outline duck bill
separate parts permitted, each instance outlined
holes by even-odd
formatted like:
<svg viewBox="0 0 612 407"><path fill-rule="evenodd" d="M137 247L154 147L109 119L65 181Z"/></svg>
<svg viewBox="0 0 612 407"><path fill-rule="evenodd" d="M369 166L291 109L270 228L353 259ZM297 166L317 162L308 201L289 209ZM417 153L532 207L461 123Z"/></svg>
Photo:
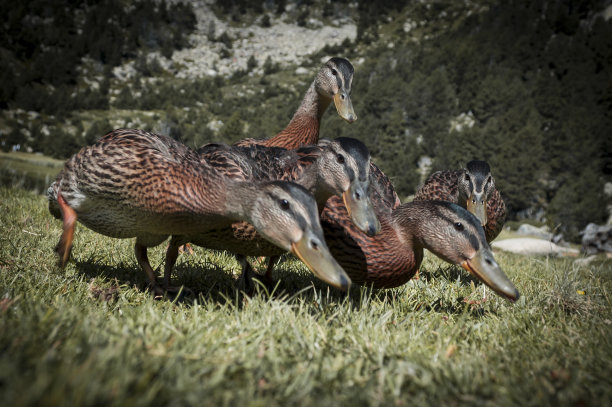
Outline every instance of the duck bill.
<svg viewBox="0 0 612 407"><path fill-rule="evenodd" d="M357 120L357 116L354 112L352 102L348 93L345 89L340 89L340 91L335 94L333 98L338 114L346 121L349 123L351 123Z"/></svg>
<svg viewBox="0 0 612 407"><path fill-rule="evenodd" d="M486 225L488 220L487 217L487 205L482 196L482 195L471 194L467 201L466 208L467 210L477 217L483 227Z"/></svg>
<svg viewBox="0 0 612 407"><path fill-rule="evenodd" d="M461 266L479 279L498 294L514 303L520 296L518 291L502 270L495 260L490 250L481 248L473 258L463 261Z"/></svg>
<svg viewBox="0 0 612 407"><path fill-rule="evenodd" d="M377 217L372 204L367 193L366 194L367 189L362 188L354 182L342 195L344 204L347 209L349 216L354 224L358 228L369 236L374 236L380 232L381 225Z"/></svg>
<svg viewBox="0 0 612 407"><path fill-rule="evenodd" d="M332 256L328 248L323 240L319 239L311 232L305 232L302 238L297 242L292 243L291 248L292 253L299 257L318 278L335 287L346 292L351 284L351 280L342 268Z"/></svg>

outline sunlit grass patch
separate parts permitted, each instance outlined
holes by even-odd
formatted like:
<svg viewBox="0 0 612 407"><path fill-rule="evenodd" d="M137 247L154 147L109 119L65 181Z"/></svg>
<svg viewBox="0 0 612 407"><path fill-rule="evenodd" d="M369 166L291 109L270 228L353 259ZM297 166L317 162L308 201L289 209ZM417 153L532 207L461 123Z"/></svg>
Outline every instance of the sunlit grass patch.
<svg viewBox="0 0 612 407"><path fill-rule="evenodd" d="M516 405L604 405L612 399L609 377L612 364L611 269L609 260L587 267L576 267L571 260L523 257L505 253L495 254L498 262L523 295L515 305L501 298L457 267L449 266L428 253L417 279L389 291L355 286L345 295L317 280L300 262L289 256L274 269L278 285L271 295L263 290L247 299L234 288L240 267L231 255L195 247L193 254L181 254L172 277L173 284L192 288L195 297L181 304L155 300L146 289L147 282L134 257L132 240L109 239L78 226L71 260L63 271L57 268L53 250L61 231L61 224L48 213L44 197L14 189L1 189L0 214L0 399L3 405L103 405L150 404L211 405L446 405L453 404ZM165 246L150 249L151 264L161 273Z"/></svg>

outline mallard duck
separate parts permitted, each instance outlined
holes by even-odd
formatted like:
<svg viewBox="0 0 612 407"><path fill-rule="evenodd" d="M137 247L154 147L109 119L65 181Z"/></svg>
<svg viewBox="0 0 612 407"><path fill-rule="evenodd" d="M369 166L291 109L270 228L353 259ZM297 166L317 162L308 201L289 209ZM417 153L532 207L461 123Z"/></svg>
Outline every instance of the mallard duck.
<svg viewBox="0 0 612 407"><path fill-rule="evenodd" d="M198 151L205 160L228 177L244 182L268 180L282 180L295 182L306 188L315 198L319 209L322 210L329 197L333 195L340 196L348 209L348 220L362 231L370 235L378 233L380 226L369 199L369 151L363 143L353 138L340 137L334 140L321 140L318 145L305 146L295 150L255 145L244 147L213 144L203 146ZM283 254L284 250L265 241L248 222L238 222L227 228L211 230L193 235L173 236L167 254L166 284L169 284L171 266L176 261L179 246L188 242L212 249L228 250L237 255L243 267L243 275L250 269L243 256L277 256ZM272 259L265 276L270 280L273 262Z"/></svg>
<svg viewBox="0 0 612 407"><path fill-rule="evenodd" d="M419 201L402 204L393 210L377 211L382 228L378 235L371 237L364 234L347 221L347 214L343 204L335 197L331 197L322 214L321 220L330 251L350 277L353 283L381 288L391 288L405 283L416 273L423 259L423 249L427 249L449 263L459 265L470 272L503 297L513 301L519 298L518 291L496 262L477 218L466 210L453 203L441 201ZM387 196L387 201L393 201ZM385 201L379 199L379 204Z"/></svg>
<svg viewBox="0 0 612 407"><path fill-rule="evenodd" d="M441 200L453 202L458 204L472 213L479 219L485 231L486 238L489 243L498 236L502 229L506 218L506 207L500 193L496 188L489 164L485 161L473 160L468 163L466 168L457 170L438 171L431 174L420 188L416 192L414 201L429 200Z"/></svg>
<svg viewBox="0 0 612 407"><path fill-rule="evenodd" d="M317 144L319 137L319 130L322 117L333 99L338 113L345 120L350 123L358 119L353 109L350 94L354 69L351 63L344 58L332 57L320 69L317 75L305 94L304 98L287 127L275 136L271 138L262 140L250 139L241 140L235 144L245 146L255 144L280 147L288 149L295 149L303 145Z"/></svg>
<svg viewBox="0 0 612 407"><path fill-rule="evenodd" d="M193 150L170 138L135 129L120 129L111 132L91 146L83 148L69 160L48 192L50 213L63 220L63 232L56 250L60 258L60 265L64 266L70 254L76 221L103 235L118 238L136 237L135 250L137 260L147 274L151 287L156 294L166 293L157 284L154 272L147 259L147 248L158 245L170 235L195 234L209 230L228 228L234 221L247 220L264 238L301 258L314 273L340 289L347 290L351 281L330 254L323 237L315 200L302 186L286 181L262 182L239 182L224 176Z"/></svg>

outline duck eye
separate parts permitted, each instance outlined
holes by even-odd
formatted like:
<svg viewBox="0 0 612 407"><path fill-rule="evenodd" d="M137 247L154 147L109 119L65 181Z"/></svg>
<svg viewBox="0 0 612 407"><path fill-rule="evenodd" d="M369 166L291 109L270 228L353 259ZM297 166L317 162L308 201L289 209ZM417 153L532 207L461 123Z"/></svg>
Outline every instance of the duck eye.
<svg viewBox="0 0 612 407"><path fill-rule="evenodd" d="M489 176L487 180L487 184L490 184L492 180L491 176Z"/></svg>
<svg viewBox="0 0 612 407"><path fill-rule="evenodd" d="M289 202L285 199L281 199L279 202L281 209L286 210L288 210L290 206Z"/></svg>
<svg viewBox="0 0 612 407"><path fill-rule="evenodd" d="M457 231L463 231L464 229L464 227L462 223L460 222L456 222L455 221L454 226Z"/></svg>
<svg viewBox="0 0 612 407"><path fill-rule="evenodd" d="M468 174L466 174L465 177L465 181L469 182L470 180L470 178Z"/></svg>
<svg viewBox="0 0 612 407"><path fill-rule="evenodd" d="M345 163L345 159L343 155L341 154L337 154L337 161L341 164Z"/></svg>
<svg viewBox="0 0 612 407"><path fill-rule="evenodd" d="M331 69L332 75L337 76L338 73L336 69L333 68Z"/></svg>

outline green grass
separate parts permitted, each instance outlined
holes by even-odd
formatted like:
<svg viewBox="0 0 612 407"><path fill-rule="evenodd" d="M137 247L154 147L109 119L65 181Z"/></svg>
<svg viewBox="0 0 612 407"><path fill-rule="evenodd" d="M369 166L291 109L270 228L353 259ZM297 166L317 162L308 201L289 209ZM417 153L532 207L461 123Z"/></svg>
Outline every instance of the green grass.
<svg viewBox="0 0 612 407"><path fill-rule="evenodd" d="M64 160L58 160L38 154L19 152L14 152L8 153L4 152L0 152L0 186L14 186L30 190L41 193L45 191L60 171L64 164Z"/></svg>
<svg viewBox="0 0 612 407"><path fill-rule="evenodd" d="M281 405L610 405L612 401L612 308L610 302L612 270L608 259L588 268L578 268L566 259L533 258L497 253L498 261L523 294L515 305L495 296L456 267L449 267L428 255L421 270L421 278L396 289L378 291L354 287L346 297L315 280L298 261L287 260L278 267L279 289L286 293L270 296L261 293L246 301L240 300L234 287L238 265L228 254L210 252L197 248L194 255L181 255L173 280L194 289L198 299L181 304L155 300L145 291L146 281L132 254L131 240L109 239L78 226L71 263L63 270L58 270L53 250L60 233L60 223L47 212L45 198L22 190L0 188L0 406L37 405ZM153 266L162 265L163 246L150 251Z"/></svg>

